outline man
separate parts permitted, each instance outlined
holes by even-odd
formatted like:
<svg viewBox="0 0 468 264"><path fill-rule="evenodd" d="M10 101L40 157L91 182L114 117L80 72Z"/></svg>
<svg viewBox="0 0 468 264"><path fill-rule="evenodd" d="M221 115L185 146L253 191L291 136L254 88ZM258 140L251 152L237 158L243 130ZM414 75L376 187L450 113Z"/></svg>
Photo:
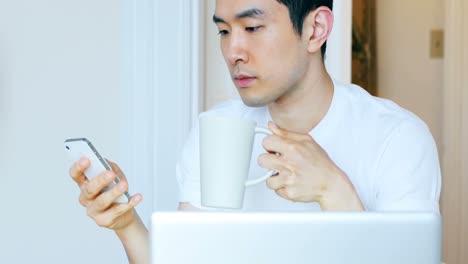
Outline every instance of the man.
<svg viewBox="0 0 468 264"><path fill-rule="evenodd" d="M255 187L246 193L245 210L282 210L286 211L341 210L356 211L371 210L380 211L385 210L438 211L438 202L440 190L440 172L436 147L428 129L420 119L389 101L373 97L357 86L342 84L330 78L323 63L327 40L333 26L332 0L217 0L215 13L213 19L219 30L221 47L225 60L242 101L229 101L211 110L208 114L236 116L254 120L261 125L267 125L274 134L263 139L263 148L256 149L252 155L262 169L274 169L279 173L270 178L265 186ZM81 188L80 203L87 208L88 214L99 225L113 229L121 240L131 263L148 262L148 232L133 209L142 199L141 195L135 195L128 204L112 204L126 190L127 186L124 176L116 164L112 164L114 172L107 172L89 182L83 174L90 162L83 158L71 168L70 174ZM177 167L177 176L181 191L179 210L194 210L203 209L200 203L198 145L198 127L194 127ZM100 193L114 178L116 173L125 180L108 192ZM258 177L258 171L253 170L249 176Z"/></svg>

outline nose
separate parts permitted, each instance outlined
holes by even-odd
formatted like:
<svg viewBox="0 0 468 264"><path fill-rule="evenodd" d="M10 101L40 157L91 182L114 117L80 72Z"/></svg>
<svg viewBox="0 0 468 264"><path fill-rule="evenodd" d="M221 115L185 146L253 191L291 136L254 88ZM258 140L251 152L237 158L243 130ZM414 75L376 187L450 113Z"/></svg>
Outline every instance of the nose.
<svg viewBox="0 0 468 264"><path fill-rule="evenodd" d="M236 34L231 34L227 47L226 54L229 61L231 65L236 65L240 63L248 63L249 57L247 50L247 47L245 39L241 36L242 35L238 33Z"/></svg>

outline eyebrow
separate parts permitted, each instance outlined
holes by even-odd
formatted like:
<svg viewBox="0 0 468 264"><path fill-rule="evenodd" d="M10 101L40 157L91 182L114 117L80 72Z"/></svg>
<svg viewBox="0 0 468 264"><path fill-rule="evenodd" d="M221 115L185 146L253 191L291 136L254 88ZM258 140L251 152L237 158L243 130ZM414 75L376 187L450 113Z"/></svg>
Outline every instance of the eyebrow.
<svg viewBox="0 0 468 264"><path fill-rule="evenodd" d="M258 18L263 17L265 13L264 11L257 8L253 8L241 12L236 15L236 19L251 18ZM227 23L225 20L215 15L213 15L213 22L217 24L218 23Z"/></svg>

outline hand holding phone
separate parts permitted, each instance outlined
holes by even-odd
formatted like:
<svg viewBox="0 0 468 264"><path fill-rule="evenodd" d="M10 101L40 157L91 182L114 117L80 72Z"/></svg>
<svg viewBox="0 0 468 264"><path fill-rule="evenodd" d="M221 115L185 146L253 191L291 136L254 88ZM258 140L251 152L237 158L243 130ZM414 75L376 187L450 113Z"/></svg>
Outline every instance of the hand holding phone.
<svg viewBox="0 0 468 264"><path fill-rule="evenodd" d="M84 172L86 176L89 180L95 177L108 170L112 170L111 166L107 162L99 153L93 145L88 139L84 138L75 138L73 139L68 139L64 142L64 146L69 158L73 162L78 161L82 156L88 158L91 163L87 170ZM125 194L119 197L115 202L118 203L126 203L130 200L130 196L128 192L125 192ZM103 189L104 192L107 191L115 185L119 183L120 179L116 176L113 183L112 183Z"/></svg>

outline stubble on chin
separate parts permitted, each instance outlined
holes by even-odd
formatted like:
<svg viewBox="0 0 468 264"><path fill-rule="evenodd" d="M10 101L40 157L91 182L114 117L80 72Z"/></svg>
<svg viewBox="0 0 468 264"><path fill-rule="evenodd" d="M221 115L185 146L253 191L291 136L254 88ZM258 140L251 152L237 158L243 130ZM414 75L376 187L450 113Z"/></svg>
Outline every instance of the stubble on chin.
<svg viewBox="0 0 468 264"><path fill-rule="evenodd" d="M243 102L246 106L253 107L262 107L268 104L261 101L249 100L248 100L241 97Z"/></svg>
<svg viewBox="0 0 468 264"><path fill-rule="evenodd" d="M269 105L275 102L282 97L282 96L284 92L277 90L272 89L263 94L263 95L259 94L255 95L244 93L244 95L241 91L237 90L243 102L246 106L253 107L261 107Z"/></svg>
<svg viewBox="0 0 468 264"><path fill-rule="evenodd" d="M274 98L269 98L271 97L267 95L266 97L250 97L245 95L241 95L240 97L245 105L251 107L262 107L267 105L274 101Z"/></svg>

